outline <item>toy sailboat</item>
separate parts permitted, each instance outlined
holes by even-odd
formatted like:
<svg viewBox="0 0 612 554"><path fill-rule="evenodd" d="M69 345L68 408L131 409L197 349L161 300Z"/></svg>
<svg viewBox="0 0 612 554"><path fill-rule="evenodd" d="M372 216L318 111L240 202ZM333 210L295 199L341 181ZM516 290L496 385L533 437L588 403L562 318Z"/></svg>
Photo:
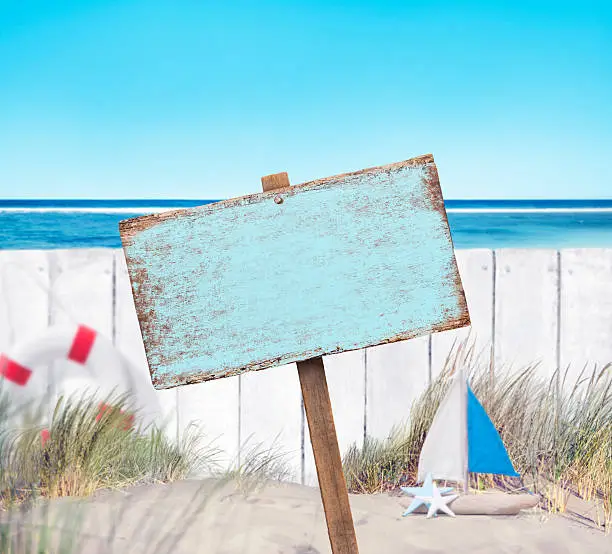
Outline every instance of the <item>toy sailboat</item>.
<svg viewBox="0 0 612 554"><path fill-rule="evenodd" d="M468 492L469 473L483 473L513 476L518 477L500 436L485 410L469 386L464 370L462 368L456 375L435 416L422 448L419 460L417 481L423 482L429 473L435 479L464 483L464 493ZM493 493L484 495L460 496L452 505L456 513L483 514L511 514L527 507L535 506L540 498L531 494L509 495L502 493Z"/></svg>

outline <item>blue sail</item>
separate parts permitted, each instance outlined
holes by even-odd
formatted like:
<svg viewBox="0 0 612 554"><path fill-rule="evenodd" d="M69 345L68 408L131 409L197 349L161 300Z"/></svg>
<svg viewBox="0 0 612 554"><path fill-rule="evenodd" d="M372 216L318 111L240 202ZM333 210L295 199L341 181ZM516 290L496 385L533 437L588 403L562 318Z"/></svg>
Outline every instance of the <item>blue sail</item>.
<svg viewBox="0 0 612 554"><path fill-rule="evenodd" d="M512 464L500 436L485 410L471 389L468 384L467 391L468 395L467 404L468 465L468 471L474 473L497 474L519 477Z"/></svg>

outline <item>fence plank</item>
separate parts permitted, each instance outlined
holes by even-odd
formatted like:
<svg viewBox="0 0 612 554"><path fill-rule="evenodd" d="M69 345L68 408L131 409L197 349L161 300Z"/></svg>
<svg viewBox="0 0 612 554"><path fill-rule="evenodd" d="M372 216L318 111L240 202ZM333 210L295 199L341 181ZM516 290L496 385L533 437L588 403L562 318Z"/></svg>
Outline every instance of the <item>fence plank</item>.
<svg viewBox="0 0 612 554"><path fill-rule="evenodd" d="M434 380L443 368L454 343L456 347L467 339L467 344L473 344L477 358L484 364L489 364L492 341L493 301L493 251L486 249L474 249L472 250L456 250L455 254L461 279L465 293L471 320L471 327L437 333L432 335L432 362L431 375Z"/></svg>
<svg viewBox="0 0 612 554"><path fill-rule="evenodd" d="M330 396L339 448L342 457L351 444L356 443L361 447L363 442L365 419L365 350L357 350L324 357L325 372ZM317 475L307 422L304 422L304 484L311 486L318 486Z"/></svg>
<svg viewBox="0 0 612 554"><path fill-rule="evenodd" d="M274 453L282 453L292 472L289 480L299 482L302 450L301 437L302 426L301 403L301 392L297 370L295 363L240 375L240 439L241 445L240 460L244 462L244 456L257 445L264 449L274 449Z"/></svg>
<svg viewBox="0 0 612 554"><path fill-rule="evenodd" d="M58 325L69 323L81 323L89 326L110 339L113 333L113 252L108 249L67 249L49 251L50 269L50 325ZM70 372L72 368L64 361L53 362L50 374L53 385L52 395L56 398L61 394L69 396L76 395L85 387L90 385L89 378L84 375L82 379L77 378ZM64 379L68 371L68 380Z"/></svg>
<svg viewBox="0 0 612 554"><path fill-rule="evenodd" d="M17 343L29 340L37 336L47 328L49 316L49 276L48 257L44 251L26 250L21 251L8 250L0 252L0 324L0 352Z"/></svg>
<svg viewBox="0 0 612 554"><path fill-rule="evenodd" d="M134 303L123 250L114 250L115 291L114 338L115 345L124 356L150 379L146 355ZM161 403L163 420L159 423L164 427L168 436L175 439L179 437L178 426L179 422L177 405L178 393L177 388L155 392Z"/></svg>
<svg viewBox="0 0 612 554"><path fill-rule="evenodd" d="M109 249L74 249L70 250L50 250L51 298L50 320L53 325L69 322L77 322L90 326L111 340L113 335L113 251Z"/></svg>
<svg viewBox="0 0 612 554"><path fill-rule="evenodd" d="M556 250L503 249L496 252L495 333L495 370L510 369L521 369L533 363L540 363L538 372L542 377L549 378L556 369L557 361L558 267Z"/></svg>
<svg viewBox="0 0 612 554"><path fill-rule="evenodd" d="M237 461L239 449L239 380L238 376L226 378L193 385L178 387L178 405L180 428L182 435L192 423L198 432L203 434L204 443L220 451L216 457L219 464L226 470Z"/></svg>
<svg viewBox="0 0 612 554"><path fill-rule="evenodd" d="M612 249L567 249L561 251L561 298L560 321L560 366L563 371L569 366L567 381L568 386L573 385L585 364L596 364L600 367L605 364L612 362Z"/></svg>
<svg viewBox="0 0 612 554"><path fill-rule="evenodd" d="M393 426L407 421L412 403L428 385L429 377L429 336L424 336L415 339L368 348L366 358L367 397L366 402L366 430L369 437L386 438Z"/></svg>
<svg viewBox="0 0 612 554"><path fill-rule="evenodd" d="M53 323L67 319L57 301L50 305L47 286L76 320L86 323L111 336L113 329L112 304L112 257L115 257L115 342L122 352L145 371L147 366L122 251L72 250L68 251L0 251L0 348L4 349L15 342L35 337L47 327L50 309ZM555 355L554 341L556 320L554 254L550 251L497 251L496 334L496 359L498 363L529 363L540 357L551 367ZM612 361L612 268L612 250L606 249L561 250L560 358L561 368L571 364L570 382L587 362L604 363ZM368 349L367 425L369 434L385 437L393 424L407 418L411 401L426 384L428 351L427 338ZM243 377L242 440L254 431L256 439L270 441L279 430L283 431L281 447L294 452L294 466L299 468L301 424L299 384L294 366L250 374ZM229 430L219 439L229 445L237 443L238 415L237 382L232 378L184 388L185 394L174 389L157 393L169 397L161 402L174 414L172 425L176 427L178 420L176 398L180 397L180 421L203 420L209 429L222 418L233 423L219 425ZM342 361L342 355L357 362L358 352L350 352L325 359L328 380L341 445L358 440L363 410L359 396L360 381L352 378L355 367ZM483 346L490 337L491 307L491 251L460 251L456 254L477 339ZM434 374L452 340L451 335L467 333L460 331L432 335L432 370ZM304 471L315 476L306 429ZM227 384L227 391L212 390L218 384ZM216 436L222 429L208 431ZM257 377L251 384L246 377Z"/></svg>
<svg viewBox="0 0 612 554"><path fill-rule="evenodd" d="M0 352L7 352L17 344L35 339L39 335L43 333L48 326L49 314L49 269L48 258L45 251L8 251L0 251ZM32 376L28 386L43 398L53 393L52 377L47 369L43 367ZM16 411L22 402L11 404ZM53 397L48 396L49 401Z"/></svg>

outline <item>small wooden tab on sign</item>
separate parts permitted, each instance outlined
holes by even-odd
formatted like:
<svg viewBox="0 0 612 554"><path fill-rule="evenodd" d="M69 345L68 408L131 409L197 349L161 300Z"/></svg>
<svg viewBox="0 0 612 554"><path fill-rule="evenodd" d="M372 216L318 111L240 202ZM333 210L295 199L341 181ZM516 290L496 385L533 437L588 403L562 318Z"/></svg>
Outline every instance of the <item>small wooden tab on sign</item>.
<svg viewBox="0 0 612 554"><path fill-rule="evenodd" d="M322 356L297 362L297 366L314 457L331 546L333 554L358 554L358 548L345 478L344 477L332 410ZM261 177L264 192L290 186L288 174L284 172Z"/></svg>
<svg viewBox="0 0 612 554"><path fill-rule="evenodd" d="M287 172L282 172L275 174L265 176L261 178L263 190L265 192L281 188L289 187L290 184Z"/></svg>

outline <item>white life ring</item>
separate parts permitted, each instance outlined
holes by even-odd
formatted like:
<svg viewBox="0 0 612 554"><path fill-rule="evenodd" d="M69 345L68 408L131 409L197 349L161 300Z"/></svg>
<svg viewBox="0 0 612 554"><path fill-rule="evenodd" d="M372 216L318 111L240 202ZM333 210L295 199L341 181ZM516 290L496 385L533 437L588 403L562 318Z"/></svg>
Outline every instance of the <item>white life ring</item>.
<svg viewBox="0 0 612 554"><path fill-rule="evenodd" d="M118 351L110 340L85 325L63 325L50 327L44 334L32 340L15 345L8 353L0 353L0 374L3 378L3 387L10 397L11 406L17 408L29 404L34 406L45 396L49 366L56 362L67 361L61 365L61 372L56 383L59 389L64 393L71 380L88 387L90 393L102 401L110 395L130 394L126 406L136 411L139 422L146 426L158 422L161 415L161 407L147 373L140 370Z"/></svg>

